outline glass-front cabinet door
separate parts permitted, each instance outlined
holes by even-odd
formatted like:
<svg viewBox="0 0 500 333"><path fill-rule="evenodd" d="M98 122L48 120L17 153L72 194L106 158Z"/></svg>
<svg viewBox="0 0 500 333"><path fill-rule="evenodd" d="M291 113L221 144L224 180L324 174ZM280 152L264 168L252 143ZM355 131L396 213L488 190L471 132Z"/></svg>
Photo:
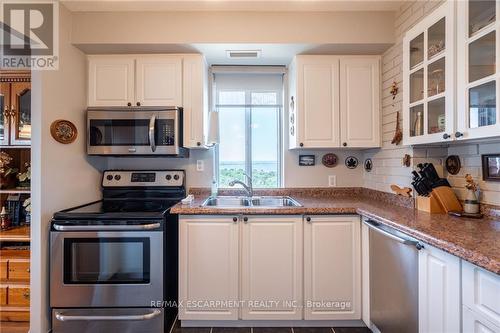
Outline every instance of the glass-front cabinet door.
<svg viewBox="0 0 500 333"><path fill-rule="evenodd" d="M500 113L497 106L499 101L498 97L500 91L499 50L500 32L499 28L500 2L493 0L470 0L457 2L457 66L458 70L457 87L458 94L457 99L457 130L454 136L458 139L465 139L500 136Z"/></svg>
<svg viewBox="0 0 500 333"><path fill-rule="evenodd" d="M403 42L403 102L404 124L404 145L436 142L451 140L454 124L454 1L449 1L442 5L413 28L406 33Z"/></svg>
<svg viewBox="0 0 500 333"><path fill-rule="evenodd" d="M9 145L10 111L10 83L0 82L0 145Z"/></svg>
<svg viewBox="0 0 500 333"><path fill-rule="evenodd" d="M11 128L10 132L11 140L11 145L31 145L31 84L28 82L16 82L11 84L11 103L10 120Z"/></svg>

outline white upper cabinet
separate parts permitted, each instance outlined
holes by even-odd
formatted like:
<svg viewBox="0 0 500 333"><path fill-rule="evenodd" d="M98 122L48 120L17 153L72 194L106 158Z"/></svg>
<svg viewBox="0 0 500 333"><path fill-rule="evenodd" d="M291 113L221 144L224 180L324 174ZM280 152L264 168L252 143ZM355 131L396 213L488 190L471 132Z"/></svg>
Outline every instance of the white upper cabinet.
<svg viewBox="0 0 500 333"><path fill-rule="evenodd" d="M183 107L183 146L187 148L205 148L208 112L208 69L204 57L199 54L172 54L168 55L97 55L88 57L88 107L122 107L130 106L137 107L141 106L152 107L176 106Z"/></svg>
<svg viewBox="0 0 500 333"><path fill-rule="evenodd" d="M418 290L419 294L419 332L424 333L434 332L447 333L451 333L460 332L460 314L461 310L460 297L460 259L452 255L426 244L423 249L419 251L419 286Z"/></svg>
<svg viewBox="0 0 500 333"><path fill-rule="evenodd" d="M134 105L141 106L178 106L182 105L182 57L173 55L167 55L151 56L141 56L136 58L136 100Z"/></svg>
<svg viewBox="0 0 500 333"><path fill-rule="evenodd" d="M455 68L454 5L454 1L448 1L441 6L407 32L403 40L403 134L405 145L450 141L454 136L455 108Z"/></svg>
<svg viewBox="0 0 500 333"><path fill-rule="evenodd" d="M342 146L351 147L379 147L381 143L380 134L380 59L376 57L340 58L340 112L341 138Z"/></svg>
<svg viewBox="0 0 500 333"><path fill-rule="evenodd" d="M304 320L352 320L361 318L361 243L360 220L359 216L306 216L304 227Z"/></svg>
<svg viewBox="0 0 500 333"><path fill-rule="evenodd" d="M242 228L241 265L241 299L243 303L241 311L241 319L248 320L298 320L302 319L302 268L302 252L303 248L302 223L302 216L244 216ZM268 307L251 304L256 301L268 302Z"/></svg>
<svg viewBox="0 0 500 333"><path fill-rule="evenodd" d="M500 59L500 2L493 0L485 1L457 1L457 47L458 79L457 110L458 114L456 139L468 139L500 136L500 112L498 107L500 87L500 71L499 67Z"/></svg>
<svg viewBox="0 0 500 333"><path fill-rule="evenodd" d="M206 141L207 125L208 119L208 69L204 56L197 54L185 55L183 61L183 89L182 98L184 130L184 146L191 148L203 148Z"/></svg>
<svg viewBox="0 0 500 333"><path fill-rule="evenodd" d="M370 57L315 55L300 55L295 57L289 67L289 148L332 148L344 146L341 141L347 146L351 144L355 147L380 147L379 137L380 127L379 113L380 97L380 88L379 57ZM354 123L353 119L359 116L365 121L362 125Z"/></svg>
<svg viewBox="0 0 500 333"><path fill-rule="evenodd" d="M212 307L208 305L202 306L211 302L234 301L238 299L239 277L239 233L238 216L203 216L183 217L179 224L179 301L184 305L179 310L179 320L234 320L238 319L238 306L220 303L220 306Z"/></svg>
<svg viewBox="0 0 500 333"><path fill-rule="evenodd" d="M88 56L89 73L88 82L88 106L126 106L135 102L134 65L134 59L130 57L118 56Z"/></svg>
<svg viewBox="0 0 500 333"><path fill-rule="evenodd" d="M290 76L294 76L296 91L290 91L290 134L296 139L290 142L290 147L317 148L339 147L340 143L339 94L339 62L337 57L327 56L297 56L292 65Z"/></svg>

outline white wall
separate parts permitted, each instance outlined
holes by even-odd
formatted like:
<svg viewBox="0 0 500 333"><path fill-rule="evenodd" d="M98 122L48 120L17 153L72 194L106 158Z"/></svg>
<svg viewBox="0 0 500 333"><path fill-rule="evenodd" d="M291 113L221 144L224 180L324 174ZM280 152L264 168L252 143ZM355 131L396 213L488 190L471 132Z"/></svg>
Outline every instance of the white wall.
<svg viewBox="0 0 500 333"><path fill-rule="evenodd" d="M74 13L73 44L149 44L234 43L312 43L325 44L329 43L340 44L392 44L394 40L393 24L394 20L394 12L363 12L358 12L82 12Z"/></svg>
<svg viewBox="0 0 500 333"><path fill-rule="evenodd" d="M284 187L328 187L329 183L328 179L330 175L336 176L336 187L363 187L363 152L354 150L331 149L333 150L285 150L285 156L284 161L285 165L284 176ZM324 154L331 153L337 154L338 162L337 166L330 168L323 166L321 161ZM315 155L316 161L316 165L311 167L301 166L298 165L299 155L311 155ZM359 162L357 169L348 169L345 165L345 159L349 156L353 156L357 158ZM287 142L284 147L288 146Z"/></svg>
<svg viewBox="0 0 500 333"><path fill-rule="evenodd" d="M404 3L396 14L393 30L395 31L395 44L382 55L382 132L383 148L366 151L364 157L373 159L373 171L364 173L364 186L370 188L391 193L390 185L394 184L411 187L411 168L402 167L402 159L405 154L413 155L413 147L395 146L390 143L393 137L396 125L396 113L400 112L400 125L402 129L402 97L403 93L402 72L402 56L403 52L402 41L404 33L435 9L443 1L425 0ZM399 92L394 100L390 93L391 85L395 81L399 88ZM413 160L413 165L418 164Z"/></svg>
<svg viewBox="0 0 500 333"><path fill-rule="evenodd" d="M47 332L49 328L48 287L48 263L49 257L48 246L49 224L53 213L59 210L100 198L99 184L101 163L96 160L89 161L86 157L85 148L85 136L86 128L84 111L86 107L86 69L85 56L77 49L70 44L71 36L71 15L64 7L60 6L59 71L34 72L32 82L32 117L33 125L32 154L33 178L32 182L33 216L31 227L31 275L31 333ZM50 134L50 124L57 119L67 119L75 124L79 133L77 140L73 144L63 145L53 140Z"/></svg>

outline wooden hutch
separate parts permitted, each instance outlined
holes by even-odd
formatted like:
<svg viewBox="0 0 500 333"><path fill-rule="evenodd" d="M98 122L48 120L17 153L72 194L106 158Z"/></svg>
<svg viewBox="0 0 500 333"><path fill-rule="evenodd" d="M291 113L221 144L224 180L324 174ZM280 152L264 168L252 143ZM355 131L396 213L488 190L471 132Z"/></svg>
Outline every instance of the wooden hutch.
<svg viewBox="0 0 500 333"><path fill-rule="evenodd" d="M20 71L0 71L0 156L3 160L0 163L0 209L9 216L10 225L4 225L0 232L0 327L29 327L30 279L30 205L30 193L31 133L31 79L30 72Z"/></svg>

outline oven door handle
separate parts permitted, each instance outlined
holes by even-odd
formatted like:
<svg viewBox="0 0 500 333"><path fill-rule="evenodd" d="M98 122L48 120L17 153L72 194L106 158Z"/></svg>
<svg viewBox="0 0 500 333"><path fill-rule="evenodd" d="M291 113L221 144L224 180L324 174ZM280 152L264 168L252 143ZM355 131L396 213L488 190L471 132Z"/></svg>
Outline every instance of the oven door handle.
<svg viewBox="0 0 500 333"><path fill-rule="evenodd" d="M93 315L87 316L65 315L60 312L55 312L55 318L60 321L141 321L150 320L160 315L162 310L156 309L151 312L143 315L127 315L109 316L105 316Z"/></svg>
<svg viewBox="0 0 500 333"><path fill-rule="evenodd" d="M58 231L127 231L146 230L150 230L160 228L161 224L158 222L152 223L141 225L96 225L90 226L86 225L78 226L72 226L62 225L55 223L53 224L53 228Z"/></svg>
<svg viewBox="0 0 500 333"><path fill-rule="evenodd" d="M156 116L157 115L153 114L150 119L149 126L149 139L152 152L154 152L156 151L155 134L155 130Z"/></svg>

